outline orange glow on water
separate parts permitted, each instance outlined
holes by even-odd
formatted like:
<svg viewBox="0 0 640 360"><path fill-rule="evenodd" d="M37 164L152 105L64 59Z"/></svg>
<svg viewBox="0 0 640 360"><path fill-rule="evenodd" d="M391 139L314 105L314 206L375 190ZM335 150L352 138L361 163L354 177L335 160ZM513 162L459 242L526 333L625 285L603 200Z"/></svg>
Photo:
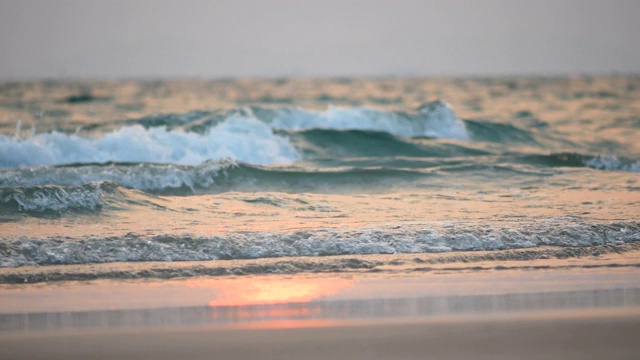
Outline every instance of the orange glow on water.
<svg viewBox="0 0 640 360"><path fill-rule="evenodd" d="M262 278L249 278L226 280L222 280L217 283L219 292L215 298L207 304L212 307L225 306L264 305L271 304L294 303L307 302L335 294L342 289L352 286L353 279L319 278L278 278L268 279Z"/></svg>
<svg viewBox="0 0 640 360"><path fill-rule="evenodd" d="M230 327L233 327L245 329L282 329L305 328L310 328L331 327L343 325L347 323L346 321L322 319L282 319L280 320L274 320L262 321L243 323L235 326L231 325Z"/></svg>

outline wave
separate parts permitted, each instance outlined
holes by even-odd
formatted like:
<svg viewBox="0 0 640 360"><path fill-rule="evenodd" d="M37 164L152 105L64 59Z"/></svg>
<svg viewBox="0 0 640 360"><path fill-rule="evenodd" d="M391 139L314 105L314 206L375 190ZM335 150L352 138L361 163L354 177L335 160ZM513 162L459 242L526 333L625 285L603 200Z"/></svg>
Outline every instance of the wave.
<svg viewBox="0 0 640 360"><path fill-rule="evenodd" d="M92 137L58 131L33 135L27 138L0 135L0 167L8 168L47 165L58 165L80 163L125 162L146 162L196 165L208 160L230 158L247 163L260 165L290 163L301 160L301 156L285 134L278 134L276 130L302 131L310 129L357 130L382 132L396 136L413 137L423 136L468 139L464 123L458 119L445 102L437 101L425 105L413 113L387 112L362 108L330 108L322 113L295 108L269 109L259 107L236 109L224 114L217 114L206 112L191 112L181 115L169 114L124 121L124 127Z"/></svg>
<svg viewBox="0 0 640 360"><path fill-rule="evenodd" d="M294 108L273 109L257 107L248 108L256 117L267 123L273 128L295 130L319 129L358 130L376 131L404 137L432 137L465 140L469 139L464 122L458 119L452 109L443 101L437 100L425 104L412 113L383 111L365 108L352 108L330 107L325 111L317 112Z"/></svg>
<svg viewBox="0 0 640 360"><path fill-rule="evenodd" d="M119 237L92 237L76 239L70 237L22 238L4 241L0 253L0 267L13 267L29 265L48 265L143 261L195 261L229 259L248 259L282 257L417 253L518 249L544 246L583 247L602 245L618 245L640 241L640 224L634 221L605 224L550 219L514 228L489 226L485 224L425 224L423 229L415 230L398 227L392 229L310 230L293 233L233 233L223 236L162 235L152 236L129 234Z"/></svg>
<svg viewBox="0 0 640 360"><path fill-rule="evenodd" d="M466 126L469 132L470 138L477 141L483 141L503 144L514 143L518 143L532 145L537 145L538 143L531 132L519 128L510 124L504 124L473 120L465 120Z"/></svg>
<svg viewBox="0 0 640 360"><path fill-rule="evenodd" d="M587 167L599 170L629 172L640 172L640 161L617 156L593 155L587 155L575 153L553 153L546 155L533 154L523 155L516 155L517 162L552 167Z"/></svg>
<svg viewBox="0 0 640 360"><path fill-rule="evenodd" d="M146 129L142 125L125 126L118 130L96 137L88 137L57 132L36 135L27 139L4 136L0 136L0 167L17 167L81 163L122 162L144 162L190 164L195 165L210 159L232 158L249 163L260 164L291 163L300 160L299 154L286 138L274 134L271 128L259 120L250 117L232 116L203 134L180 131L171 131L164 127L157 127Z"/></svg>
<svg viewBox="0 0 640 360"><path fill-rule="evenodd" d="M474 149L450 145L430 148L407 144L406 151L416 156L367 157L341 157L337 153L348 150L334 149L334 156L318 159L309 165L265 167L238 162L234 160L206 161L196 166L188 165L145 163L106 163L9 169L0 170L0 189L6 193L16 187L40 187L48 185L65 186L81 186L94 182L110 181L125 188L165 195L187 195L203 193L219 193L229 191L248 191L319 192L355 189L364 190L388 189L409 184L440 187L457 183L460 187L464 181L497 181L496 176L503 180L521 176L551 176L563 171L563 167L591 168L608 171L640 171L640 162L628 159L567 153L547 154L518 154L463 156L452 156L459 153L474 153ZM360 151L357 140L349 153L354 156ZM367 138L368 132L342 135ZM419 153L444 156L418 157ZM397 145L396 151L402 154L404 145ZM391 136L375 132L374 136L384 137ZM391 139L390 144L400 140Z"/></svg>
<svg viewBox="0 0 640 360"><path fill-rule="evenodd" d="M111 181L95 181L79 185L54 185L32 186L0 187L0 220L7 221L17 220L18 217L27 216L55 218L70 214L75 215L99 214L102 210L120 210L130 208L137 205L146 209L151 208L156 208L168 211L169 209L159 203L154 195L147 194L139 191L126 189Z"/></svg>
<svg viewBox="0 0 640 360"><path fill-rule="evenodd" d="M4 212L51 213L59 214L74 211L94 211L100 209L104 204L102 197L104 192L113 192L116 186L112 183L104 182L92 182L84 185L66 187L50 185L46 186L17 187L9 188L0 188L0 211Z"/></svg>
<svg viewBox="0 0 640 360"><path fill-rule="evenodd" d="M619 157L615 156L594 156L584 162L589 167L602 170L609 170L629 172L640 172L640 161L636 161L629 159Z"/></svg>
<svg viewBox="0 0 640 360"><path fill-rule="evenodd" d="M486 155L491 153L474 147L469 143L450 143L440 140L417 138L403 138L384 132L367 130L310 129L285 133L296 148L303 154L303 158L308 160L323 159L338 159L362 157L396 157L400 156L411 157L438 157L469 156Z"/></svg>
<svg viewBox="0 0 640 360"><path fill-rule="evenodd" d="M0 171L0 187L41 186L51 184L62 186L77 186L96 181L111 181L126 188L141 190L152 193L170 195L188 195L202 192L216 193L234 190L286 191L320 191L331 188L368 185L373 186L377 184L387 186L434 175L424 171L398 168L372 167L345 167L327 168L320 170L311 170L299 167L271 168L240 163L229 159L216 162L207 161L197 166L167 164L135 163L86 164L74 166L43 167L23 169L12 169Z"/></svg>
<svg viewBox="0 0 640 360"><path fill-rule="evenodd" d="M100 181L110 181L127 188L159 193L163 192L194 192L198 189L207 189L227 182L231 172L239 168L250 167L231 160L223 160L218 162L207 161L197 166L147 163L120 163L90 164L50 167L42 167L23 169L12 169L0 171L0 187L12 188L10 187L29 186L34 187L52 184L59 186L81 186L85 184Z"/></svg>

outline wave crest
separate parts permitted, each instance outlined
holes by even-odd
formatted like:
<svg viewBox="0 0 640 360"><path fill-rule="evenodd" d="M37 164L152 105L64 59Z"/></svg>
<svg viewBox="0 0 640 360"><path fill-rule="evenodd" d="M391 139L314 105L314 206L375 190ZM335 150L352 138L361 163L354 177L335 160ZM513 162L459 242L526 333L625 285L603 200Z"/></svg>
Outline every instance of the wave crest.
<svg viewBox="0 0 640 360"><path fill-rule="evenodd" d="M458 119L448 104L443 101L436 100L419 107L415 113L393 112L382 111L365 108L352 108L330 107L325 111L321 112L309 111L297 108L271 109L256 107L250 109L257 117L266 122L273 128L295 130L324 129L351 130L363 130L385 132L393 135L407 137L431 137L448 138L460 140L468 140L469 138L464 122Z"/></svg>
<svg viewBox="0 0 640 360"><path fill-rule="evenodd" d="M595 156L584 161L585 165L589 167L601 170L609 170L616 171L633 172L637 173L640 172L640 161L634 161L629 159L621 158L614 156Z"/></svg>
<svg viewBox="0 0 640 360"><path fill-rule="evenodd" d="M164 190L178 190L182 189L193 192L197 189L205 189L224 183L234 169L244 166L230 159L225 159L216 162L207 161L197 166L166 164L140 163L141 164L121 163L99 164L88 164L81 166L42 167L26 169L13 169L0 172L0 186L5 187L30 186L36 187L51 184L62 186L80 186L84 184L99 181L112 181L127 188L135 189L153 192L160 192Z"/></svg>
<svg viewBox="0 0 640 360"><path fill-rule="evenodd" d="M435 228L434 223L422 230L394 229L311 230L294 233L233 233L223 236L206 237L186 235L167 235L149 236L130 234L120 237L71 239L67 238L17 239L7 243L6 248L0 254L0 267L12 267L28 265L78 264L135 261L188 261L230 259L246 259L279 257L349 255L497 250L540 247L541 246L582 247L601 245L620 245L626 243L640 241L640 225L636 222L623 222L607 224L567 222L555 218L546 221L513 228L494 228L485 224L446 224L441 228Z"/></svg>
<svg viewBox="0 0 640 360"><path fill-rule="evenodd" d="M104 205L102 197L104 192L112 192L116 186L114 183L106 182L92 182L83 185L66 187L49 185L43 186L0 188L0 208L5 210L32 213L54 213L59 214L71 211L96 211Z"/></svg>
<svg viewBox="0 0 640 360"><path fill-rule="evenodd" d="M394 135L406 137L441 137L465 140L469 139L464 122L458 119L448 105L441 101L435 101L422 107L412 114L400 112L388 112L363 108L330 108L322 113L295 108L267 109L258 107L237 109L224 114L217 114L202 112L188 113L181 117L174 114L139 119L135 121L127 120L122 128L93 137L57 132L36 134L26 138L0 135L0 167L9 168L32 166L114 162L145 162L196 165L208 160L231 158L245 163L262 165L273 164L289 164L301 160L301 155L285 134L278 134L276 130L289 130L294 131L311 129L360 130L385 132Z"/></svg>
<svg viewBox="0 0 640 360"><path fill-rule="evenodd" d="M177 130L171 131L164 126L145 129L142 125L125 126L118 130L96 137L87 137L76 134L66 134L58 132L39 134L25 139L0 135L0 167L17 167L47 165L58 165L80 163L125 162L144 162L190 164L199 164L207 160L214 160L230 157L247 163L262 164L291 163L300 159L299 154L286 138L273 133L270 127L253 117L232 116L203 134Z"/></svg>

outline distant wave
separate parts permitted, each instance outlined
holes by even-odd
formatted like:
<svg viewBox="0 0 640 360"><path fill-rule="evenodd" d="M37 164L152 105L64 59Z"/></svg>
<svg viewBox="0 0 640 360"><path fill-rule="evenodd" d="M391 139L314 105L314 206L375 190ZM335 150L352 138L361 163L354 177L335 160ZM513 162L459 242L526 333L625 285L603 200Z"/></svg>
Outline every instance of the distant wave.
<svg viewBox="0 0 640 360"><path fill-rule="evenodd" d="M428 226L421 230L411 230L400 227L392 230L388 229L312 230L293 233L233 233L222 236L162 235L151 236L130 234L120 237L91 237L78 239L69 237L22 238L4 242L4 247L0 253L0 267L14 267L28 265L78 264L138 261L185 261L231 259L249 259L273 257L381 254L493 250L528 248L543 246L578 247L601 245L617 245L640 241L640 225L636 222L624 222L605 224L550 219L515 228L490 226L486 224L463 224L435 229Z"/></svg>
<svg viewBox="0 0 640 360"><path fill-rule="evenodd" d="M303 158L313 160L320 158L329 158L342 159L346 157L393 157L397 156L414 157L440 157L490 155L490 152L474 147L472 143L466 142L458 142L454 143L443 141L434 141L430 139L401 137L384 132L369 130L309 129L286 133L290 140L298 150L303 154Z"/></svg>
<svg viewBox="0 0 640 360"><path fill-rule="evenodd" d="M635 160L622 157L598 155L587 155L575 153L554 153L546 155L527 155L517 156L517 161L531 164L548 166L553 167L589 167L594 169L610 171L635 172L640 172L640 160Z"/></svg>
<svg viewBox="0 0 640 360"><path fill-rule="evenodd" d="M437 101L427 104L411 114L389 112L360 108L331 108L324 112L315 112L294 108L271 109L261 108L246 108L235 110L219 116L205 117L206 113L192 112L179 116L169 114L164 117L149 117L135 121L128 120L123 128L91 137L55 131L51 133L36 134L26 138L0 135L0 167L9 168L30 166L114 162L147 162L197 165L207 160L230 158L250 164L287 164L299 161L302 157L285 134L276 134L276 129L295 131L311 129L362 130L384 132L397 136L412 137L426 136L467 140L468 136L464 124L444 102Z"/></svg>
<svg viewBox="0 0 640 360"><path fill-rule="evenodd" d="M295 108L273 109L255 107L251 110L257 117L266 122L272 127L278 129L289 129L294 130L317 129L366 130L384 132L394 135L406 137L431 137L448 138L468 141L469 137L464 122L458 119L453 111L445 102L436 100L419 107L414 113L392 112L363 108L349 108L331 107L323 112L316 112Z"/></svg>
<svg viewBox="0 0 640 360"><path fill-rule="evenodd" d="M180 114L159 114L123 121L125 125L139 124L146 128L162 126L172 129L183 129L187 131L202 133L231 117L250 117L258 119L274 129L297 131L316 129L349 130L356 130L382 132L401 137L430 137L469 140L469 135L464 121L460 120L446 102L439 100L435 100L424 104L413 111L385 111L361 107L338 107L330 106L326 111L313 111L295 107L270 108L259 106L247 106L225 111L192 111Z"/></svg>
<svg viewBox="0 0 640 360"><path fill-rule="evenodd" d="M628 159L615 156L596 156L586 159L585 164L590 167L597 169L604 170L611 170L629 172L640 172L640 161L636 161Z"/></svg>

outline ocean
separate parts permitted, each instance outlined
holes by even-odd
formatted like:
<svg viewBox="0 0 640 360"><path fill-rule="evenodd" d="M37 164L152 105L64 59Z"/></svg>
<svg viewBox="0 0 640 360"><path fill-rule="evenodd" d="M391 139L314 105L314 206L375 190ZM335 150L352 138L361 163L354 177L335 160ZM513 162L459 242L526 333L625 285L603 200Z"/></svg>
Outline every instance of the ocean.
<svg viewBox="0 0 640 360"><path fill-rule="evenodd" d="M53 81L6 83L0 85L0 283L14 283L93 279L162 278L259 274L429 271L429 264L482 261L483 268L499 268L505 259L524 265L543 259L629 252L640 248L640 76L607 76L482 78L276 79Z"/></svg>

